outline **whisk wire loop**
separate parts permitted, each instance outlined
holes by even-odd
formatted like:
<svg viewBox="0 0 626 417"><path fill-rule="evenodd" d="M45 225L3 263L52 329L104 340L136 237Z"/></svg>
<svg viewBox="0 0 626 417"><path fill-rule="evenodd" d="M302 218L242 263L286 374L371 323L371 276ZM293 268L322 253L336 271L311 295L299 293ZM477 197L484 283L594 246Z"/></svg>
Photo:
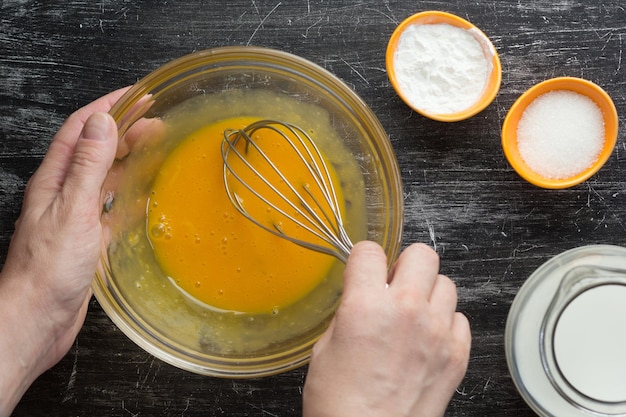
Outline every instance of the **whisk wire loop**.
<svg viewBox="0 0 626 417"><path fill-rule="evenodd" d="M328 167L319 149L311 137L299 127L292 124L274 120L261 120L241 129L229 129L225 131L222 143L222 156L224 163L224 182L227 194L234 207L243 215L258 226L275 235L312 250L334 256L345 263L353 245L343 225L340 206ZM306 183L296 186L266 153L253 137L261 129L268 129L275 133L289 145L294 154L306 167L314 184ZM253 195L285 219L292 222L312 235L316 239L326 244L320 244L291 235L285 232L282 222L273 222L269 225L254 217L244 206L243 199L232 187L229 178L233 178ZM250 147L254 148L263 161L287 188L293 197L289 197L272 183L249 159ZM271 190L271 196L267 196L256 189L239 173L234 160L239 161L262 182L267 189ZM276 199L283 202L297 214L297 218L275 203ZM244 140L243 152L236 146ZM311 189L312 185L320 193L314 193Z"/></svg>
<svg viewBox="0 0 626 417"><path fill-rule="evenodd" d="M282 200L299 213L301 209L272 184L268 179L249 162L239 150L234 147L237 141L242 138L246 141L246 148L251 144L279 176L284 180L284 175L277 169L273 163L250 137L249 134L244 132L240 138L238 136L232 143L230 151L235 152L238 158ZM231 174L252 193L268 205L273 205L275 210L285 217L290 217L284 210L279 207L272 204L269 199L259 193L254 189L245 181L241 177L229 164L228 169ZM227 181L226 182L227 192L232 202L234 201L235 207L248 218L267 230L267 226L259 222L249 214L242 204L243 199L235 192L231 191ZM285 183L294 194L307 212L322 226L321 219L317 214L290 183ZM292 220L321 239L325 237L329 239L334 237L326 228L322 227L318 230L314 230L304 223L294 218ZM288 237L279 224L273 223L273 228L284 237ZM240 131L234 131L235 134L240 134ZM319 226L315 222L314 226ZM270 229L271 233L275 231Z"/></svg>

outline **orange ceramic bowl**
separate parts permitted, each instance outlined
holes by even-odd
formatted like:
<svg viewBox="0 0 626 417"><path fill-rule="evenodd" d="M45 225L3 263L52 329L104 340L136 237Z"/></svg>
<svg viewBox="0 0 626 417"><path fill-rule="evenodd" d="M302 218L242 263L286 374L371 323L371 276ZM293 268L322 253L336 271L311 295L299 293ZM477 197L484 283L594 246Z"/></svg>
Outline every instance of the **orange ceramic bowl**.
<svg viewBox="0 0 626 417"><path fill-rule="evenodd" d="M483 32L470 22L452 14L440 11L425 11L413 15L404 20L394 31L389 40L386 52L386 65L388 77L395 91L406 104L420 114L431 119L444 122L453 122L463 120L473 116L485 109L495 98L499 91L501 82L502 72L500 60L495 48L489 39ZM429 112L411 103L406 94L399 85L394 63L396 50L401 36L407 28L413 25L426 25L428 24L448 24L469 31L481 45L484 53L491 65L490 71L486 85L480 97L469 107L459 112L442 114Z"/></svg>
<svg viewBox="0 0 626 417"><path fill-rule="evenodd" d="M519 97L510 109L503 124L501 136L504 154L510 164L521 177L533 184L540 187L550 189L561 189L570 187L585 181L595 174L609 158L616 144L618 129L618 117L616 108L610 96L601 88L588 80L572 77L559 77L544 81L532 87ZM549 92L558 90L569 90L583 95L594 101L601 111L604 119L605 137L603 148L595 162L586 169L571 177L560 179L546 178L532 170L526 163L520 154L518 146L517 132L519 122L527 107L538 97Z"/></svg>

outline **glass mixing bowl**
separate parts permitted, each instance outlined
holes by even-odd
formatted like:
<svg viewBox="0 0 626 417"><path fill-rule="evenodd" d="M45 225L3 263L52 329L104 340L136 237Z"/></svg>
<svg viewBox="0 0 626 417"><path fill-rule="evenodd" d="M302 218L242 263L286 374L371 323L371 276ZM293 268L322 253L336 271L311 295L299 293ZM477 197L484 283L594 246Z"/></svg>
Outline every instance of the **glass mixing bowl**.
<svg viewBox="0 0 626 417"><path fill-rule="evenodd" d="M117 156L103 187L103 241L100 262L93 285L94 294L107 315L135 343L163 361L186 370L207 375L234 378L255 377L287 371L307 363L313 345L328 326L340 299L343 265L338 260L318 286L278 314L255 314L220 310L200 302L182 291L162 270L154 255L146 227L146 215L152 184L163 162L182 140L208 123L242 115L276 119L292 118L318 132L333 131L338 139L332 143L320 145L344 184L347 212L346 226L354 241L369 239L382 244L391 265L400 249L403 220L402 186L396 159L386 133L368 106L340 80L319 66L285 52L255 47L225 47L194 53L168 63L138 82L110 110L120 129ZM288 268L290 259L276 259ZM221 165L206 168L223 170Z"/></svg>

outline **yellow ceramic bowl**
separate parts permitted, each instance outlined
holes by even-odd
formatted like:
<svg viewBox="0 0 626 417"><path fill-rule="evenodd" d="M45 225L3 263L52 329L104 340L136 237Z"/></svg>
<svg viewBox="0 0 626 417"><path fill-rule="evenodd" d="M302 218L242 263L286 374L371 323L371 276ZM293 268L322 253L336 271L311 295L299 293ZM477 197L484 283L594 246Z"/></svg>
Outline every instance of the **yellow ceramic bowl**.
<svg viewBox="0 0 626 417"><path fill-rule="evenodd" d="M485 109L495 98L499 91L502 74L500 59L495 48L489 39L483 32L470 22L452 14L440 11L425 11L413 15L404 20L394 31L389 40L386 52L386 66L389 79L393 87L397 93L407 105L420 114L431 119L444 122L453 122L463 120L473 116ZM453 113L431 113L413 104L399 85L394 63L395 55L400 37L409 26L416 25L427 25L429 24L448 24L469 31L481 45L485 56L490 64L490 70L485 88L479 98L469 108Z"/></svg>
<svg viewBox="0 0 626 417"><path fill-rule="evenodd" d="M501 136L503 151L509 163L522 178L537 186L549 189L560 189L570 187L585 181L597 172L604 164L611 154L617 141L618 125L618 117L616 108L610 96L599 86L587 80L573 77L559 77L544 81L532 87L519 97L510 109L503 124ZM546 178L532 170L521 157L518 146L517 132L519 122L527 107L538 97L548 92L559 90L572 91L583 95L594 101L601 111L604 119L605 137L603 148L595 162L589 167L583 171L570 177L561 179Z"/></svg>
<svg viewBox="0 0 626 417"><path fill-rule="evenodd" d="M302 126L318 132L338 132L332 149L324 152L336 170L350 165L352 174L342 187L346 198L350 192L354 198L346 202L347 227L352 229L349 213L356 209L366 217L359 223L357 240L365 238L381 243L391 263L397 257L401 240L403 220L403 199L401 179L393 150L384 129L370 109L348 86L319 66L288 53L263 48L227 47L198 52L172 61L141 80L127 92L111 110L119 129L118 155L103 187L103 241L100 264L93 285L95 295L105 312L126 335L144 349L167 363L196 373L229 378L255 377L282 372L305 364L309 359L312 346L325 330L340 300L343 264L337 261L317 287L279 312L253 314L248 312L219 310L188 296L163 272L155 258L146 229L146 215L152 184L167 156L191 133L213 121L245 116L282 119L297 111L302 123L314 120L319 124ZM271 261L290 269L291 259L282 259L278 253ZM222 172L223 164L216 163L205 168ZM221 144L221 134L214 139ZM207 216L214 215L207 206Z"/></svg>

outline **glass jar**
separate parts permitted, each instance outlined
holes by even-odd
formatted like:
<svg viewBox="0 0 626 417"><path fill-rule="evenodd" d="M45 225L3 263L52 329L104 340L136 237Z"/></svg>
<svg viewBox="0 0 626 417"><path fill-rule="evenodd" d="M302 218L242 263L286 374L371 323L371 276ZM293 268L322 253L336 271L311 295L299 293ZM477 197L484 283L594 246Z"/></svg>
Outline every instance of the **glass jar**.
<svg viewBox="0 0 626 417"><path fill-rule="evenodd" d="M536 413L544 417L569 416L626 416L626 248L607 245L593 245L572 249L552 258L534 272L521 288L510 309L505 332L505 345L507 361L513 381L524 399Z"/></svg>

